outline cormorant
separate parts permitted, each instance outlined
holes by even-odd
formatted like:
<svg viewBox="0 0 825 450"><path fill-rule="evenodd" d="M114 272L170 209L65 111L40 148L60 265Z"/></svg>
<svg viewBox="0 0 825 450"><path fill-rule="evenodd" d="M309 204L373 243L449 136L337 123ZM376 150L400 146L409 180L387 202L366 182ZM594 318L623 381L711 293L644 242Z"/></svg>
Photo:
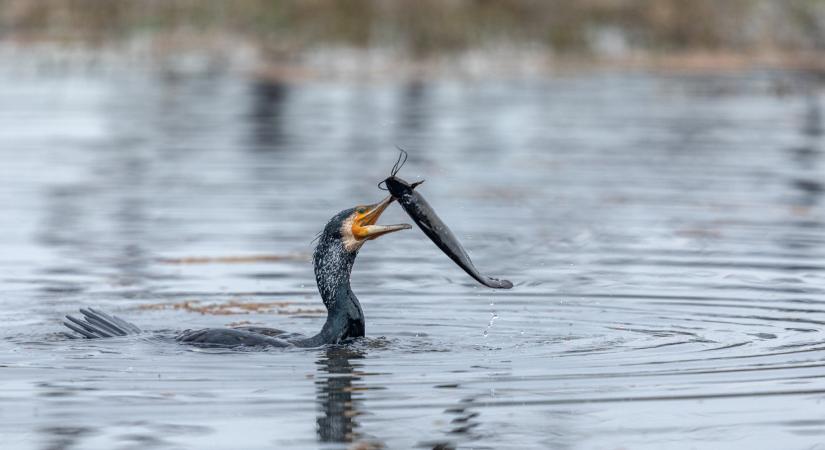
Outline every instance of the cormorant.
<svg viewBox="0 0 825 450"><path fill-rule="evenodd" d="M313 264L318 289L327 311L327 319L320 332L311 338L274 329L259 327L215 328L196 330L186 330L176 337L176 341L204 346L236 347L241 346L276 347L315 347L327 344L335 344L349 338L365 336L365 321L361 306L350 286L350 277L353 265L358 252L365 242L393 232L411 228L410 224L386 225L376 225L377 220L395 198L389 196L379 203L347 209L331 218L321 233L313 254ZM138 327L117 317L89 308L79 310L83 315L82 319L67 315L64 325L84 338L97 338L130 335L142 332Z"/></svg>

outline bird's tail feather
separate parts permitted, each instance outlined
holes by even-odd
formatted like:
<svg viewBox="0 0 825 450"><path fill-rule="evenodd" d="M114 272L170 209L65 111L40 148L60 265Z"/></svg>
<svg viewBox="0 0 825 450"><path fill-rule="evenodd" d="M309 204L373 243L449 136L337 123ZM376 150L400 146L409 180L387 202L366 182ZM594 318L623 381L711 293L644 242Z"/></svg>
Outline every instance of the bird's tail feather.
<svg viewBox="0 0 825 450"><path fill-rule="evenodd" d="M89 308L82 308L78 311L84 315L79 319L68 314L62 324L82 337L91 339L108 337L132 335L141 333L141 331L137 326L126 321L116 316L111 315Z"/></svg>

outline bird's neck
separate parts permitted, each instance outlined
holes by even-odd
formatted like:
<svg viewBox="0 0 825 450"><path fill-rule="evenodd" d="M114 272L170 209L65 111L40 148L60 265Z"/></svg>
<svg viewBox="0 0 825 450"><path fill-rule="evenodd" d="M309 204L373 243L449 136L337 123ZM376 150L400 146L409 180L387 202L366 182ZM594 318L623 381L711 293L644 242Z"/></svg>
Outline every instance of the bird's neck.
<svg viewBox="0 0 825 450"><path fill-rule="evenodd" d="M364 316L360 303L350 287L350 277L356 254L345 250L342 241L335 239L326 239L322 237L313 255L313 262L318 289L327 311L327 319L321 331L316 335L300 343L299 346L313 347L328 344L334 344L348 338L364 336L365 328Z"/></svg>

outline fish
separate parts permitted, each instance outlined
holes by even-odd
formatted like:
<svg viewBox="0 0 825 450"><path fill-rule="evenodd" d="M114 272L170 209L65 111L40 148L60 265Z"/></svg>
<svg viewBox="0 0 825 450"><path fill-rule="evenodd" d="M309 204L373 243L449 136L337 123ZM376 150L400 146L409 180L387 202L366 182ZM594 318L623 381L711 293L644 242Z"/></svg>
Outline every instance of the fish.
<svg viewBox="0 0 825 450"><path fill-rule="evenodd" d="M513 287L512 282L504 279L499 279L486 276L480 273L459 241L451 230L440 218L421 193L415 190L424 180L411 184L396 176L399 167L396 163L391 176L382 181L391 195L395 198L405 211L425 234L450 258L469 275L484 286L499 289L509 289Z"/></svg>

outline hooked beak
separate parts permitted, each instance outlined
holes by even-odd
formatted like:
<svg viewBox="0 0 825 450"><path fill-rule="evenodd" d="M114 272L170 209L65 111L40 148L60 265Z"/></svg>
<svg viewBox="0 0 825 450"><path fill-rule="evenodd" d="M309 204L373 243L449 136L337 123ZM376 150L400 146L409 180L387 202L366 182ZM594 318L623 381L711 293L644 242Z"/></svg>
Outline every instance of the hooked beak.
<svg viewBox="0 0 825 450"><path fill-rule="evenodd" d="M355 219L353 225L353 234L360 240L371 240L390 233L406 229L411 229L411 225L407 224L383 225L377 225L376 223L381 215L394 200L393 196L388 196L380 202L376 204L369 206L367 211L361 216Z"/></svg>

